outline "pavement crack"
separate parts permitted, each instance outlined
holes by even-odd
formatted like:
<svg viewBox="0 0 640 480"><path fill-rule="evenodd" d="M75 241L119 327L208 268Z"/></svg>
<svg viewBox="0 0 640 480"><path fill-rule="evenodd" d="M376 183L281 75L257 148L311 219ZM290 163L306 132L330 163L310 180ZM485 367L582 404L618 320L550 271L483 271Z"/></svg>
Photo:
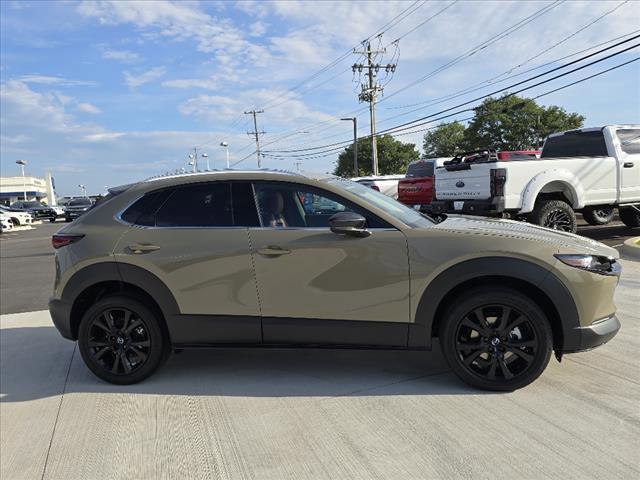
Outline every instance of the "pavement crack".
<svg viewBox="0 0 640 480"><path fill-rule="evenodd" d="M54 438L56 431L57 426L62 405L66 391L71 369L73 361L77 347L77 341L73 348L66 375L65 380L61 394L52 432L47 451L44 464L42 473L41 480L44 480L48 463L48 461Z"/></svg>

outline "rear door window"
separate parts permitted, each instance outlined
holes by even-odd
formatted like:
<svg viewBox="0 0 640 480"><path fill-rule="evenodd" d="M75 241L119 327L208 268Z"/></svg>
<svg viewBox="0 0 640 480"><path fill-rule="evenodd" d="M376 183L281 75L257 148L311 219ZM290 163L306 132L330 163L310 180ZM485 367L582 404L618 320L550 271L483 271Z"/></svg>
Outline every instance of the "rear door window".
<svg viewBox="0 0 640 480"><path fill-rule="evenodd" d="M129 223L144 226L155 226L155 215L158 209L166 199L171 192L171 190L164 189L152 192L146 194L125 210L121 216L121 219Z"/></svg>
<svg viewBox="0 0 640 480"><path fill-rule="evenodd" d="M603 133L600 129L596 131L583 131L567 132L561 135L548 137L545 142L541 156L541 158L558 157L607 157L608 153Z"/></svg>
<svg viewBox="0 0 640 480"><path fill-rule="evenodd" d="M434 176L434 166L433 162L417 162L409 165L407 170L406 177L414 178L421 177L430 177Z"/></svg>
<svg viewBox="0 0 640 480"><path fill-rule="evenodd" d="M169 197L160 208L156 215L156 227L233 227L231 193L231 184L224 182L212 182L208 183L186 185L175 188Z"/></svg>
<svg viewBox="0 0 640 480"><path fill-rule="evenodd" d="M620 129L616 132L620 142L622 151L628 154L640 154L640 129Z"/></svg>
<svg viewBox="0 0 640 480"><path fill-rule="evenodd" d="M232 202L233 222L234 226L240 226L253 227L260 226L260 221L258 215L253 188L250 183L238 182L231 183L232 193Z"/></svg>

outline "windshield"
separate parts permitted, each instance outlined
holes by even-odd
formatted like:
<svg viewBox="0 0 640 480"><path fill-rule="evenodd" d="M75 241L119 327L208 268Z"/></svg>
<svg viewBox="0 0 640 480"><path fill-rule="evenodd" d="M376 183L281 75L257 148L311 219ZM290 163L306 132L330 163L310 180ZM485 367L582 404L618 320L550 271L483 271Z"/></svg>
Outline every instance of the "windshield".
<svg viewBox="0 0 640 480"><path fill-rule="evenodd" d="M434 177L434 162L420 161L419 162L415 162L409 165L406 175L406 177L416 178L423 177Z"/></svg>
<svg viewBox="0 0 640 480"><path fill-rule="evenodd" d="M75 199L70 201L68 204L69 206L86 205L90 205L91 203L91 201L87 198L78 198L80 199Z"/></svg>
<svg viewBox="0 0 640 480"><path fill-rule="evenodd" d="M27 201L29 202L24 202L23 205L24 207L29 208L39 207L43 206L40 202L32 201Z"/></svg>
<svg viewBox="0 0 640 480"><path fill-rule="evenodd" d="M429 227L436 223L427 217L397 201L373 189L352 181L336 177L325 180L329 184L346 190L378 208L395 217L407 225L414 228Z"/></svg>

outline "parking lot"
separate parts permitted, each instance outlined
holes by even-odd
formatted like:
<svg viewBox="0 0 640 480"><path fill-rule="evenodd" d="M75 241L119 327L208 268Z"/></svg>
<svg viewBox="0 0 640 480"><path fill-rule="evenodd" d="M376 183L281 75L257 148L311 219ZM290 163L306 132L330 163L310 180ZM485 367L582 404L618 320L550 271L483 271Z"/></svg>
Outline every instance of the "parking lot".
<svg viewBox="0 0 640 480"><path fill-rule="evenodd" d="M624 272L616 299L623 328L614 341L589 353L565 356L560 365L553 359L542 377L528 388L509 394L485 393L466 387L450 373L437 347L431 352L416 352L271 349L267 350L228 349L189 351L173 356L159 374L136 386L116 386L101 382L87 371L73 343L60 338L45 310L54 275L49 236L63 224L42 224L31 230L4 235L0 241L2 285L0 415L0 478L293 478L637 478L640 474L638 443L640 436L640 367L636 359L640 348L640 263L623 260ZM630 231L615 224L602 227L582 227L580 232L619 247Z"/></svg>

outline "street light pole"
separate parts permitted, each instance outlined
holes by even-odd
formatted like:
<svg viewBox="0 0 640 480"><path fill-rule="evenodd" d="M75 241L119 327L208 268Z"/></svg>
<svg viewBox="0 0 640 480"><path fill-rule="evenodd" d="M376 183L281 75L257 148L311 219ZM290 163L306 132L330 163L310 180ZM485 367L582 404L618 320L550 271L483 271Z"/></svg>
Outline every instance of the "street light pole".
<svg viewBox="0 0 640 480"><path fill-rule="evenodd" d="M357 133L357 117L352 117L348 118L341 118L341 120L346 121L353 121L353 134L354 138L353 143L353 153L354 169L354 173L355 177L359 176L358 162L358 158Z"/></svg>
<svg viewBox="0 0 640 480"><path fill-rule="evenodd" d="M16 163L17 164L21 166L21 172L23 180L23 201L27 201L26 189L25 170L25 165L28 163L24 160L17 160Z"/></svg>
<svg viewBox="0 0 640 480"><path fill-rule="evenodd" d="M86 188L83 184L79 184L78 186L81 190L81 195L84 197L86 197Z"/></svg>
<svg viewBox="0 0 640 480"><path fill-rule="evenodd" d="M229 157L229 146L227 142L226 141L222 141L220 144L220 146L224 147L226 152L226 168L228 169L230 168Z"/></svg>
<svg viewBox="0 0 640 480"><path fill-rule="evenodd" d="M208 170L210 169L209 158L208 154L207 153L203 153L202 152L201 157L204 157L206 159L207 169Z"/></svg>

